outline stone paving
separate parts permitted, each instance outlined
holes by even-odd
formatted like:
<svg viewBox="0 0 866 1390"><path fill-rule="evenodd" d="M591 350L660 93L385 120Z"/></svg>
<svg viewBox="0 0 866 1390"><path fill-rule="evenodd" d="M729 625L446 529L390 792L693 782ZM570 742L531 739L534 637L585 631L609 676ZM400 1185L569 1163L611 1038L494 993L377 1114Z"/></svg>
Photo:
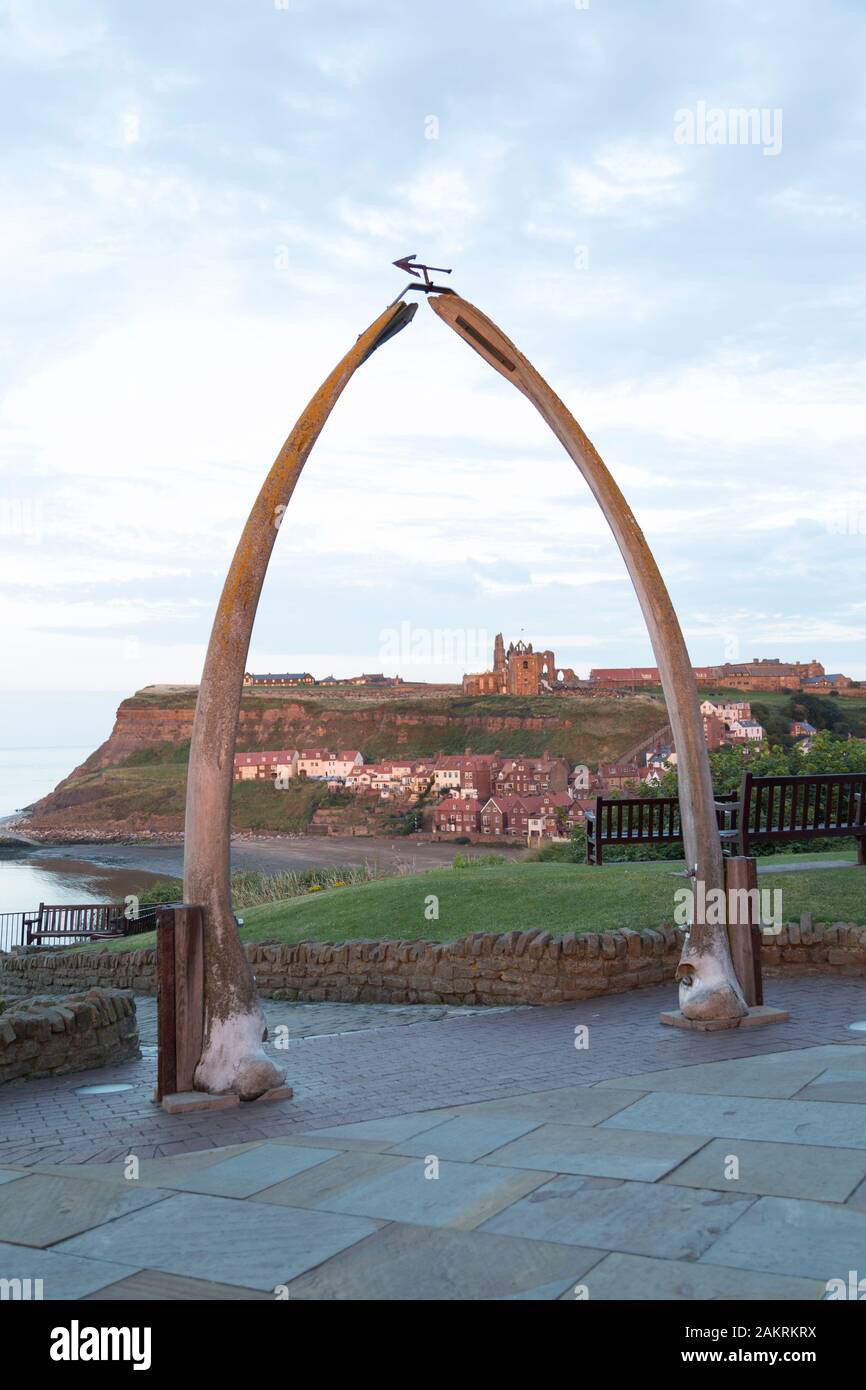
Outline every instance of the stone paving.
<svg viewBox="0 0 866 1390"><path fill-rule="evenodd" d="M847 1026L866 1017L866 981L813 979L768 981L768 998L792 1011L792 1022L757 1031L693 1034L660 1027L657 1012L671 1003L669 987L549 1009L435 1010L436 1018L378 1018L382 1005L347 1018L342 1007L268 1004L268 1024L296 1030L284 1053L297 1100L192 1116L168 1116L151 1103L154 1054L115 1070L134 1089L111 1098L77 1098L76 1086L107 1079L107 1071L8 1087L0 1100L0 1278L43 1278L45 1298L89 1299L614 1299L822 1299L828 1280L866 1274L866 1035ZM578 1024L589 1025L589 1049L574 1048Z"/></svg>
<svg viewBox="0 0 866 1390"><path fill-rule="evenodd" d="M637 1062L647 1070L744 1057L758 1052L852 1041L847 1023L866 1018L866 979L818 976L770 979L766 984L768 1001L791 1011L791 1021L764 1029L697 1034L661 1026L657 1018L675 997L669 985L565 1005L531 1008L463 1010L434 1006L428 1011L392 1006L366 1006L356 1015L352 1005L313 1005L266 1001L265 1012L271 1036L267 1051L285 1066L295 1093L291 1101L205 1114L169 1116L152 1103L156 1066L151 1000L142 1005L143 1058L116 1067L3 1087L0 1091L0 1167L12 1164L105 1162L132 1152L145 1159L285 1136L313 1127L464 1104L576 1084L586 1087L633 1072ZM119 1094L81 1097L77 1088L116 1080L132 1088ZM576 1051L574 1029L588 1025L590 1048ZM382 1023L392 1010L396 1019L419 1018L408 1027ZM278 1027L289 1030L286 1050L274 1046ZM317 1008L322 1022L309 1030ZM346 1016L367 1026L354 1030Z"/></svg>

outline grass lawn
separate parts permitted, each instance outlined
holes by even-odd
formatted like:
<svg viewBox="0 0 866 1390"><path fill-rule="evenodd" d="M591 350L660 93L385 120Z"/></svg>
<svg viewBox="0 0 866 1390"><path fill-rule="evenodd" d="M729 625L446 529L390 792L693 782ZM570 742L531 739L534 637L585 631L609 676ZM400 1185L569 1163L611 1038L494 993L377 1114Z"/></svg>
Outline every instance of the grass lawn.
<svg viewBox="0 0 866 1390"><path fill-rule="evenodd" d="M554 933L650 927L673 920L675 890L687 886L675 863L644 863L603 866L514 862L486 869L438 869L416 874L371 881L357 886L324 890L289 900L244 909L242 938L247 941L294 942L304 940L337 941L364 938L451 940L477 931L503 931L541 927ZM798 920L802 913L811 911L816 921L866 922L866 870L817 868L810 872L759 875L760 889L780 890L783 921ZM127 950L153 944L152 933L103 945L98 949ZM430 894L438 898L438 920L428 920L424 911ZM786 860L803 860L804 856L785 856Z"/></svg>

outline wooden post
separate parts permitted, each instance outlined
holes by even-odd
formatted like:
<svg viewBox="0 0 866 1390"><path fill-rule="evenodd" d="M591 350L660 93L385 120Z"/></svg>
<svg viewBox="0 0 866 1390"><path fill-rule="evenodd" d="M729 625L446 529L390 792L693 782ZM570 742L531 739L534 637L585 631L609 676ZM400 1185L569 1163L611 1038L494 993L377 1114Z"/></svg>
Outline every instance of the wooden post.
<svg viewBox="0 0 866 1390"><path fill-rule="evenodd" d="M175 909L174 922L176 1092L185 1093L194 1090L194 1074L202 1052L204 1003L203 998L204 975L202 909L195 905L181 905Z"/></svg>
<svg viewBox="0 0 866 1390"><path fill-rule="evenodd" d="M752 1007L763 1003L761 956L762 933L760 920L756 861L753 857L733 856L725 860L728 915L728 935L732 962L747 1004Z"/></svg>
<svg viewBox="0 0 866 1390"><path fill-rule="evenodd" d="M156 916L157 942L158 1073L155 1100L160 1103L165 1096L177 1092L175 957L175 909L173 905L159 906Z"/></svg>
<svg viewBox="0 0 866 1390"><path fill-rule="evenodd" d="M165 1096L194 1090L195 1070L201 1054L203 1033L203 940L201 908L197 905L173 904L158 907L156 915L157 934L158 1066L156 1101L161 1102Z"/></svg>

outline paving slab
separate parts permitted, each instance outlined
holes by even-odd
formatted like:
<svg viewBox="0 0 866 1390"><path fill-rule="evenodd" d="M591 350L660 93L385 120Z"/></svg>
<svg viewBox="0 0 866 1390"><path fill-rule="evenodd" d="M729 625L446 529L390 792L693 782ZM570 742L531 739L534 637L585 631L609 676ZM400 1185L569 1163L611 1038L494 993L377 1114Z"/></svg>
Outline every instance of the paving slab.
<svg viewBox="0 0 866 1390"><path fill-rule="evenodd" d="M652 1072L599 1082L595 1089L607 1091L639 1086L644 1092L670 1091L716 1095L733 1095L745 1097L789 1098L823 1072L827 1064L824 1059L804 1058L794 1054L794 1059L772 1061L761 1058L714 1062Z"/></svg>
<svg viewBox="0 0 866 1390"><path fill-rule="evenodd" d="M260 1146L261 1139L244 1144L205 1149L161 1159L139 1159L138 1178L134 1180L135 1185L159 1187L167 1177L173 1180L187 1173L194 1173ZM107 1163L89 1163L72 1166L68 1164L37 1164L27 1171L36 1174L69 1177L74 1174L76 1179L87 1182L115 1181L124 1178L128 1152ZM134 1155L136 1146L134 1142L129 1148ZM175 1183L170 1182L166 1185L170 1187Z"/></svg>
<svg viewBox="0 0 866 1390"><path fill-rule="evenodd" d="M654 1182L676 1167L685 1159L707 1143L706 1137L674 1136L568 1125L546 1124L481 1159L484 1164L543 1170L559 1173L566 1173Z"/></svg>
<svg viewBox="0 0 866 1390"><path fill-rule="evenodd" d="M839 1102L866 1105L866 1068L861 1072L849 1067L839 1067L833 1066L824 1071L798 1093L796 1099Z"/></svg>
<svg viewBox="0 0 866 1390"><path fill-rule="evenodd" d="M850 1269L862 1274L866 1268L866 1213L851 1208L787 1198L762 1197L751 1207L733 1229L723 1233L700 1257L702 1262L745 1269L790 1273L793 1269L802 1276L826 1280L840 1278L847 1281Z"/></svg>
<svg viewBox="0 0 866 1390"><path fill-rule="evenodd" d="M229 1197L247 1197L276 1185L288 1178L337 1156L337 1151L333 1149L298 1147L264 1143L247 1152L193 1171L186 1170L175 1177L166 1172L163 1177L164 1186L174 1190L206 1193Z"/></svg>
<svg viewBox="0 0 866 1390"><path fill-rule="evenodd" d="M438 1165L438 1177L427 1177L428 1166L422 1158L407 1159L399 1168L367 1177L315 1202L316 1209L426 1226L449 1226L467 1230L475 1227L537 1186L551 1175L444 1161Z"/></svg>
<svg viewBox="0 0 866 1390"><path fill-rule="evenodd" d="M42 1299L51 1301L82 1298L134 1274L137 1268L134 1263L85 1258L52 1250L0 1243L0 1278L30 1280L32 1290L34 1280L42 1279Z"/></svg>
<svg viewBox="0 0 866 1390"><path fill-rule="evenodd" d="M866 1211L866 1181L864 1181L853 1193L848 1199L846 1205L850 1208L862 1211Z"/></svg>
<svg viewBox="0 0 866 1390"><path fill-rule="evenodd" d="M268 1291L310 1269L378 1229L377 1222L320 1211L278 1208L221 1197L179 1192L152 1207L121 1218L62 1244L62 1252L100 1260L121 1249L131 1265L179 1275Z"/></svg>
<svg viewBox="0 0 866 1390"><path fill-rule="evenodd" d="M0 1169L0 1184L6 1184L22 1178L28 1175L26 1171L18 1170L6 1170Z"/></svg>
<svg viewBox="0 0 866 1390"><path fill-rule="evenodd" d="M666 1185L629 1182L600 1187L603 1179L575 1177L557 1177L483 1224L482 1230L494 1233L674 1259L695 1259L755 1202L755 1197Z"/></svg>
<svg viewBox="0 0 866 1390"><path fill-rule="evenodd" d="M411 1158L353 1149L299 1173L295 1176L252 1196L251 1201L277 1205L328 1209L330 1199L341 1195L361 1182L374 1177L386 1177L413 1163Z"/></svg>
<svg viewBox="0 0 866 1390"><path fill-rule="evenodd" d="M339 1141L339 1146L347 1148L356 1144L361 1147L379 1148L389 1146L433 1128L452 1112L428 1111L397 1115L380 1119L305 1131L305 1137L317 1141Z"/></svg>
<svg viewBox="0 0 866 1390"><path fill-rule="evenodd" d="M821 1300L826 1292L823 1281L765 1273L729 1269L690 1261L661 1259L620 1253L610 1253L579 1280L586 1287L590 1301L738 1301ZM574 1292L566 1292L561 1297L563 1301L575 1298Z"/></svg>
<svg viewBox="0 0 866 1390"><path fill-rule="evenodd" d="M664 1180L680 1185L714 1189L727 1192L742 1192L844 1203L866 1177L866 1150L852 1150L787 1143L783 1144L749 1140L715 1139L678 1167ZM739 1162L738 1177L734 1180L724 1175L732 1156Z"/></svg>
<svg viewBox="0 0 866 1390"><path fill-rule="evenodd" d="M615 1093L603 1093L599 1087L566 1087L537 1092L521 1093L498 1099L460 1107L454 1113L471 1113L477 1115L513 1115L533 1119L538 1125L546 1120L583 1126L595 1125L639 1099L650 1087L631 1090L618 1089Z"/></svg>
<svg viewBox="0 0 866 1390"><path fill-rule="evenodd" d="M487 1114L470 1111L451 1118L418 1135L390 1147L389 1152L422 1157L432 1155L445 1159L470 1162L492 1152L508 1142L536 1128L540 1122L537 1116L514 1113L506 1110Z"/></svg>
<svg viewBox="0 0 866 1390"><path fill-rule="evenodd" d="M289 1288L290 1299L339 1301L348 1300L450 1301L455 1300L556 1300L602 1258L602 1252L571 1246L450 1229L421 1227L392 1223L375 1235L292 1282Z"/></svg>
<svg viewBox="0 0 866 1390"><path fill-rule="evenodd" d="M0 1241L29 1247L46 1247L143 1207L161 1203L170 1195L159 1189L144 1190L122 1179L98 1184L77 1180L74 1176L58 1177L30 1175L23 1182L4 1185L0 1192ZM118 1252L114 1247L106 1256L116 1256ZM131 1261L135 1268L140 1268L139 1262Z"/></svg>
<svg viewBox="0 0 866 1390"><path fill-rule="evenodd" d="M858 1105L812 1101L746 1098L685 1093L660 1092L650 1094L603 1122L605 1127L652 1131L671 1134L703 1134L709 1137L765 1140L782 1143L811 1143L819 1146L866 1149L866 1108Z"/></svg>
<svg viewBox="0 0 866 1390"><path fill-rule="evenodd" d="M153 1270L144 1270L108 1285L94 1293L85 1295L83 1301L268 1301L274 1301L273 1291L263 1291L170 1274Z"/></svg>

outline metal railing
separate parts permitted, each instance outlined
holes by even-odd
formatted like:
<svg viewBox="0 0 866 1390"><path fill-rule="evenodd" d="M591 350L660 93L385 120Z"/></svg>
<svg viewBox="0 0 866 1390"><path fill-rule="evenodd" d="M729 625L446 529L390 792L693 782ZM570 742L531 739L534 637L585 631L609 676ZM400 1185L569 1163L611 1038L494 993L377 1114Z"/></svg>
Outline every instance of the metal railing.
<svg viewBox="0 0 866 1390"><path fill-rule="evenodd" d="M23 912L5 912L0 914L0 951L8 952L13 946L23 944L24 938L24 920L34 914Z"/></svg>

